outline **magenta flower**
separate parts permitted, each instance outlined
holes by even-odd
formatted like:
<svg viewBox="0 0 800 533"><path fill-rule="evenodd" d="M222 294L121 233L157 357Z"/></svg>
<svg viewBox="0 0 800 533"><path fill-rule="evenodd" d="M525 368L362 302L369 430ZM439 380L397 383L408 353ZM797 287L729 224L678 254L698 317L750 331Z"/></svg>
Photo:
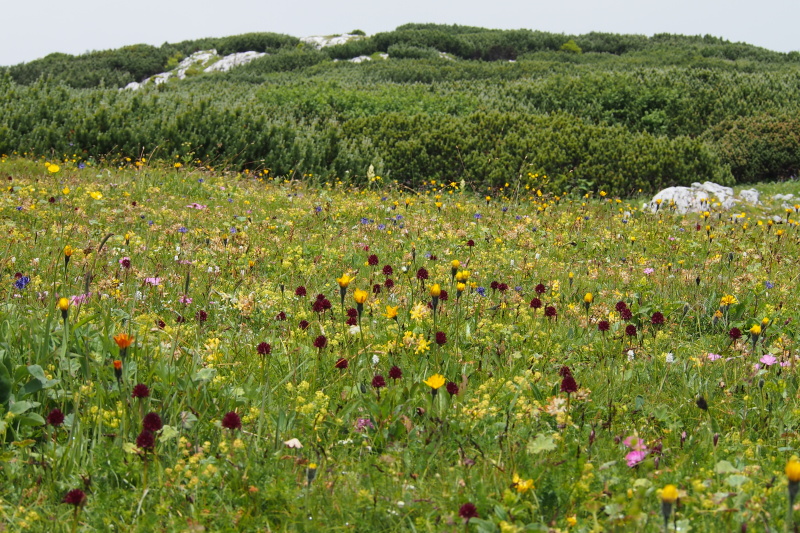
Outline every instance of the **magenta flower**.
<svg viewBox="0 0 800 533"><path fill-rule="evenodd" d="M646 450L635 450L628 453L625 457L628 466L631 467L635 466L641 462L647 457L648 453Z"/></svg>
<svg viewBox="0 0 800 533"><path fill-rule="evenodd" d="M191 304L193 300L192 298L187 296L188 295L182 295L179 300L179 302L185 305L187 305Z"/></svg>
<svg viewBox="0 0 800 533"><path fill-rule="evenodd" d="M711 361L715 361L721 358L721 355L714 353L708 353L707 358Z"/></svg>
<svg viewBox="0 0 800 533"><path fill-rule="evenodd" d="M196 202L186 206L186 207L199 210L203 210L207 208L207 206L202 204L196 203Z"/></svg>
<svg viewBox="0 0 800 533"><path fill-rule="evenodd" d="M162 279L158 277L149 277L144 280L146 284L148 284L152 286L157 286L161 284Z"/></svg>

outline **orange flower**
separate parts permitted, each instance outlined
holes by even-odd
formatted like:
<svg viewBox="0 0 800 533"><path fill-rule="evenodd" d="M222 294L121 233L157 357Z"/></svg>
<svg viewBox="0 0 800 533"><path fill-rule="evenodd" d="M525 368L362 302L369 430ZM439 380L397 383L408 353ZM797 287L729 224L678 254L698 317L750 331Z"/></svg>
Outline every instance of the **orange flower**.
<svg viewBox="0 0 800 533"><path fill-rule="evenodd" d="M129 347L133 342L134 338L126 333L121 333L114 336L114 340L120 349L125 349Z"/></svg>
<svg viewBox="0 0 800 533"><path fill-rule="evenodd" d="M122 361L120 360L114 360L113 362L114 370L118 372L122 370Z"/></svg>

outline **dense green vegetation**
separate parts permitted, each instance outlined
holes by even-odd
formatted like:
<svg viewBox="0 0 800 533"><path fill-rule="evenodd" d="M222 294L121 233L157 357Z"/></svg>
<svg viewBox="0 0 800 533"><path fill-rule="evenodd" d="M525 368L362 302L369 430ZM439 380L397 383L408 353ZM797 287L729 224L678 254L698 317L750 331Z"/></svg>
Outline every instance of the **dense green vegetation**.
<svg viewBox="0 0 800 533"><path fill-rule="evenodd" d="M411 23L392 31L317 50L293 37L273 34L255 34L153 46L139 45L74 57L58 54L7 69L0 82L0 152L77 153L96 158L149 155L166 158L193 156L215 166L267 168L277 175L304 174L361 180L370 164L381 175L415 187L424 180L457 181L463 178L485 185L497 185L529 175L548 175L551 190L603 188L618 195L707 179L728 184L793 177L800 166L797 120L800 97L800 53L784 54L708 36L586 34L574 36L524 30L508 31ZM203 74L199 68L190 78L136 91L117 91L125 84L171 68L193 51L213 48L221 55L246 50L266 51L267 56L226 73ZM342 60L363 54L374 59L358 64Z"/></svg>

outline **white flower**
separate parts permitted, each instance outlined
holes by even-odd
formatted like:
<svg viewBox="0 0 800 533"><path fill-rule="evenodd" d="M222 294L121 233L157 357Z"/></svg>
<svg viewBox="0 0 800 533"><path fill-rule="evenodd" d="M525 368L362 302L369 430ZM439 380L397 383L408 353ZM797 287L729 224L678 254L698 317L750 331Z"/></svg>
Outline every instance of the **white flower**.
<svg viewBox="0 0 800 533"><path fill-rule="evenodd" d="M630 349L632 350L628 350L627 355L628 361L633 361L635 358L635 354L634 350Z"/></svg>
<svg viewBox="0 0 800 533"><path fill-rule="evenodd" d="M349 331L349 332L351 335L355 335L359 334L360 330L360 328L358 325L357 325L350 326Z"/></svg>
<svg viewBox="0 0 800 533"><path fill-rule="evenodd" d="M288 448L299 449L303 448L303 446L300 441L296 438L292 438L292 439L285 441L284 443Z"/></svg>
<svg viewBox="0 0 800 533"><path fill-rule="evenodd" d="M377 365L378 364L380 360L378 356L379 355L373 355L372 359L372 363L373 365Z"/></svg>
<svg viewBox="0 0 800 533"><path fill-rule="evenodd" d="M673 363L674 361L674 356L672 352L670 352L666 354L666 362L669 363Z"/></svg>

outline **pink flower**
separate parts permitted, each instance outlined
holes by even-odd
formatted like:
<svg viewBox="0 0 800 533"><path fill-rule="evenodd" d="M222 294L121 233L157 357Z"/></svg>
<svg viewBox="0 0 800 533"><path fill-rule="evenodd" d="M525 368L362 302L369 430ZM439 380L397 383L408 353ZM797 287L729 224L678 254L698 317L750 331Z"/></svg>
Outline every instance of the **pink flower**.
<svg viewBox="0 0 800 533"><path fill-rule="evenodd" d="M153 286L157 286L161 284L162 279L158 277L147 277L149 278L145 278L145 283L146 283Z"/></svg>
<svg viewBox="0 0 800 533"><path fill-rule="evenodd" d="M771 354L765 354L759 361L767 366L770 366L776 363L777 359Z"/></svg>
<svg viewBox="0 0 800 533"><path fill-rule="evenodd" d="M653 273L655 269L647 267L649 268L645 268L643 272L645 273L643 274L649 275Z"/></svg>
<svg viewBox="0 0 800 533"><path fill-rule="evenodd" d="M84 294L72 296L70 298L70 303L73 305L79 305L85 303L91 295L93 293L89 292Z"/></svg>
<svg viewBox="0 0 800 533"><path fill-rule="evenodd" d="M629 448L636 451L643 451L647 449L646 445L642 439L636 436L628 436L623 442L624 445Z"/></svg>
<svg viewBox="0 0 800 533"><path fill-rule="evenodd" d="M196 202L186 206L186 207L199 210L203 210L207 208L207 206L202 204L196 203Z"/></svg>
<svg viewBox="0 0 800 533"><path fill-rule="evenodd" d="M707 358L709 359L707 360L713 361L717 360L721 358L721 355L713 353L708 353Z"/></svg>
<svg viewBox="0 0 800 533"><path fill-rule="evenodd" d="M631 467L635 466L644 460L649 453L645 450L635 450L628 453L625 458L628 466Z"/></svg>
<svg viewBox="0 0 800 533"><path fill-rule="evenodd" d="M781 361L780 364L781 367L786 367L791 365L790 361Z"/></svg>
<svg viewBox="0 0 800 533"><path fill-rule="evenodd" d="M192 303L193 299L189 297L186 295L182 295L179 300L179 302L185 305L188 305Z"/></svg>

